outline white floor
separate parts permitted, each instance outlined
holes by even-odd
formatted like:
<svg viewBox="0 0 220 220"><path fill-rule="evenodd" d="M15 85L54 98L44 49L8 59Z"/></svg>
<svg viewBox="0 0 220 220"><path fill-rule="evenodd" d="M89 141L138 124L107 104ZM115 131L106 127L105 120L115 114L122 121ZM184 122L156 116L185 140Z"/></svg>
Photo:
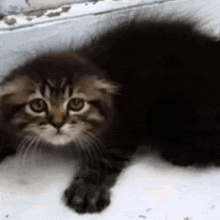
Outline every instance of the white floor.
<svg viewBox="0 0 220 220"><path fill-rule="evenodd" d="M62 193L68 185L72 177L77 166L76 162L69 160L57 155L51 155L41 154L41 157L35 156L31 157L19 156L5 160L0 167L0 183L1 201L0 205L1 215L0 219L23 220L118 220L136 220L140 219L159 220L220 220L220 169L212 167L203 169L193 168L182 168L173 166L153 156L137 157L132 162L121 174L116 184L112 189L112 200L110 205L106 210L99 214L93 214L79 215L65 206L62 200Z"/></svg>

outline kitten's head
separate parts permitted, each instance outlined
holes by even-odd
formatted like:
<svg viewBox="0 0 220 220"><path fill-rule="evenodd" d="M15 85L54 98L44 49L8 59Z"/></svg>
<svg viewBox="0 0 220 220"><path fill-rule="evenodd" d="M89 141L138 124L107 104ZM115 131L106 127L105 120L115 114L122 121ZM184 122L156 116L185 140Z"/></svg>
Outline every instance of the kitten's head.
<svg viewBox="0 0 220 220"><path fill-rule="evenodd" d="M11 74L4 79L0 88L1 96L1 116L5 122L14 127L18 134L28 139L36 139L40 142L46 143L57 146L65 146L72 143L76 143L82 145L96 139L101 134L106 130L112 119L113 115L113 110L112 95L118 92L118 86L108 80L102 72L82 58L72 54L58 54L54 55L45 55L31 61L13 71Z"/></svg>

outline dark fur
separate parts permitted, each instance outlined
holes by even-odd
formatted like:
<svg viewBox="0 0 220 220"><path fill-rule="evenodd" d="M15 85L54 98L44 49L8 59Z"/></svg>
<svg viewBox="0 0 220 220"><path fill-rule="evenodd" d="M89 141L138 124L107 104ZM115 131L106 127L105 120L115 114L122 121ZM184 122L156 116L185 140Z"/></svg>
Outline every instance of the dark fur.
<svg viewBox="0 0 220 220"><path fill-rule="evenodd" d="M95 154L93 161L87 154L82 152L82 159L81 166L73 181L65 193L66 204L80 213L100 211L109 204L110 195L109 190L114 183L118 174L139 144L151 144L161 151L164 158L177 165L185 166L195 164L219 163L220 153L220 44L209 37L195 31L191 25L180 22L169 22L139 21L124 24L102 34L75 51L66 51L67 54L72 53L84 58L83 68L81 61L69 61L57 62L57 57L64 56L63 52L55 54L56 59L46 62L43 56L30 61L12 72L6 81L17 74L21 74L28 71L34 75L39 74L43 77L56 78L59 82L59 76L66 74L68 77L75 73L88 76L92 74L103 77L122 86L119 94L113 95L113 106L104 106L97 102L93 102L103 115L107 114L109 118L108 122L98 138L103 144ZM7 142L9 135L6 128L3 134ZM11 130L3 116L2 120ZM7 153L2 146L3 156ZM7 154L15 152L11 151Z"/></svg>

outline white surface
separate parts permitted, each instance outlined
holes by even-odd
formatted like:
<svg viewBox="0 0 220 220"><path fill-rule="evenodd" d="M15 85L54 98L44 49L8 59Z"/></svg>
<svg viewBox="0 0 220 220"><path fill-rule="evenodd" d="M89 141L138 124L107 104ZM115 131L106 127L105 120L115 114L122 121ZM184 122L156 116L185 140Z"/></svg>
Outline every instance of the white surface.
<svg viewBox="0 0 220 220"><path fill-rule="evenodd" d="M25 8L26 8L27 4L26 5L25 0L0 0L0 13L3 14L7 14L17 12Z"/></svg>
<svg viewBox="0 0 220 220"><path fill-rule="evenodd" d="M137 14L136 10L140 9L146 11L144 10L150 11L153 6L149 5L152 0L138 0L130 1L132 0L117 1L108 0L104 1L100 1L95 4L91 3L87 4L77 4L71 7L70 11L67 13L63 13L57 17L47 17L47 14L54 10L47 11L46 14L40 17L36 17L32 20L27 20L27 16L20 14L16 16L7 16L7 18L15 18L17 22L13 25L9 25L5 24L5 20L0 21L0 46L1 50L0 57L0 75L4 75L8 73L8 71L28 58L41 51L60 48L71 47L82 44L87 38L103 28L107 28L111 25L123 19L128 17L127 13L125 9L127 6L127 11L130 11L132 17L132 13ZM62 10L59 7L57 11ZM108 1L108 4L104 3ZM168 9L169 11L169 4Z"/></svg>
<svg viewBox="0 0 220 220"><path fill-rule="evenodd" d="M143 16L150 16L156 12L164 15L174 13L180 17L185 14L191 14L195 20L195 18L202 21L202 29L209 30L210 33L214 35L219 35L220 19L220 1L192 0L183 0L170 2L162 4L148 4L153 1L137 0L132 1L130 0L119 1L107 0L105 1L100 1L96 4L90 3L87 5L76 5L70 9L69 13L60 15L62 16L49 18L45 15L41 17L36 17L30 21L22 14L16 16L17 23L15 25L11 26L5 24L4 20L0 21L0 46L1 50L0 57L0 75L4 75L28 58L35 55L40 51L45 51L53 49L69 47L74 47L81 44L89 37L104 28L107 28L113 24L131 16L143 14ZM124 10L127 6L128 10ZM109 2L108 5L104 2Z"/></svg>
<svg viewBox="0 0 220 220"><path fill-rule="evenodd" d="M15 14L24 11L28 11L37 9L42 8L52 7L67 3L78 3L87 2L91 0L26 0L0 0L0 13L3 14Z"/></svg>
<svg viewBox="0 0 220 220"><path fill-rule="evenodd" d="M93 4L99 3L104 1L106 6L109 2L115 2L118 4L124 4L124 2L130 2L130 4L137 2L141 2L141 0L0 0L0 14L8 15L9 14L16 14L29 11L35 11L33 10L52 8L60 6L64 4L81 4L81 6L90 2ZM161 2L168 1L173 1L171 0L142 0L142 4L143 3Z"/></svg>
<svg viewBox="0 0 220 220"><path fill-rule="evenodd" d="M22 13L15 15L9 15L4 18L0 23L0 30L4 31L5 30L12 30L24 27L33 26L37 24L41 24L50 22L54 21L71 19L75 18L80 19L79 17L91 16L93 17L98 14L108 13L119 10L122 10L126 8L133 8L143 6L150 6L148 5L164 2L171 2L174 0L125 0L119 1L113 0L109 0L97 1L95 4L95 0L90 0L89 2L85 2L81 4L63 5L59 7L38 11L44 13L40 15L34 11L31 13ZM12 25L12 24L8 25L6 21L13 18L16 22ZM62 6L66 7L70 7L67 13L62 11ZM58 15L50 16L51 13L59 13ZM90 19L90 22L93 22L93 19Z"/></svg>
<svg viewBox="0 0 220 220"><path fill-rule="evenodd" d="M43 156L30 162L22 157L10 158L0 165L0 187L1 197L0 204L1 220L9 219L14 220L91 220L137 220L141 219L158 220L220 220L220 169L211 167L206 169L184 168L175 167L151 156L134 160L132 164L123 171L116 184L112 189L112 202L108 208L100 214L86 215L79 215L65 207L62 201L62 193L68 185L76 168L76 163L57 156L51 157ZM129 0L124 1L114 1L120 9L116 12L111 12L114 7L107 13L101 14L93 12L89 13L90 10L103 10L103 2L89 5L89 11L80 12L73 8L73 16L64 17L47 20L42 19L16 29L8 30L0 29L0 71L1 75L6 74L9 70L28 58L35 55L40 51L46 51L50 49L57 49L70 46L74 47L83 43L87 37L119 20L124 19L128 14L118 6L124 7ZM180 16L189 12L196 18L201 17L208 22L204 24L205 30L214 35L219 35L219 21L220 1L194 0L183 0L169 3L141 7L143 16L153 13L152 10L165 14L175 12Z"/></svg>
<svg viewBox="0 0 220 220"><path fill-rule="evenodd" d="M67 3L85 2L85 0L29 0L27 1L30 6L35 7L41 7L50 6L54 6Z"/></svg>
<svg viewBox="0 0 220 220"><path fill-rule="evenodd" d="M188 168L175 167L152 156L138 158L122 172L116 184L112 189L111 204L106 210L99 214L92 214L78 215L73 211L64 206L62 199L62 194L69 183L76 167L75 163L72 164L70 160L66 161L59 157L49 158L46 156L39 159L33 159L32 162L23 159L23 157L17 157L6 160L0 167L0 173L1 179L0 183L1 199L1 220L7 219L18 220L73 220L130 220L139 220L143 219L158 220L219 220L220 212L220 188L219 184L220 180L220 170L212 167L204 169Z"/></svg>

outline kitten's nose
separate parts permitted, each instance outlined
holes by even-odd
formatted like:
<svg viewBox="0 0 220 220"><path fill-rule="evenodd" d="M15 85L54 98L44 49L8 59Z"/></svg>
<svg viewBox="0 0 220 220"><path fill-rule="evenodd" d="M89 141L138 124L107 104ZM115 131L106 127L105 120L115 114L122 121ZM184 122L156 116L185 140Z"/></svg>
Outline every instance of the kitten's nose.
<svg viewBox="0 0 220 220"><path fill-rule="evenodd" d="M64 125L65 121L65 113L61 111L58 109L57 109L54 114L51 118L51 124L59 130L60 130L60 128Z"/></svg>
<svg viewBox="0 0 220 220"><path fill-rule="evenodd" d="M60 128L64 125L64 121L60 122L54 122L54 120L51 124L55 127L58 129L56 130L60 130Z"/></svg>
<svg viewBox="0 0 220 220"><path fill-rule="evenodd" d="M53 119L53 116L50 121L50 124L54 126L56 129L57 127L58 132L59 131L61 127L65 124L65 120L64 119L59 121Z"/></svg>

